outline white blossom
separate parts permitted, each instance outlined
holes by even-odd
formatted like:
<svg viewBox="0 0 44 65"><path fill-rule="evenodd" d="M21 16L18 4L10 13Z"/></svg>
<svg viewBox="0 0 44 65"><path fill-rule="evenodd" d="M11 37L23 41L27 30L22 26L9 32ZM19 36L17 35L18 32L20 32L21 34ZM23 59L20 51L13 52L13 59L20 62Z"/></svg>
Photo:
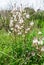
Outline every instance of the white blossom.
<svg viewBox="0 0 44 65"><path fill-rule="evenodd" d="M34 24L33 20L31 23L30 21L30 26L33 26Z"/></svg>
<svg viewBox="0 0 44 65"><path fill-rule="evenodd" d="M29 31L30 29L31 28L27 28L26 31Z"/></svg>
<svg viewBox="0 0 44 65"><path fill-rule="evenodd" d="M11 28L12 31L14 28Z"/></svg>
<svg viewBox="0 0 44 65"><path fill-rule="evenodd" d="M44 37L42 39L44 42Z"/></svg>
<svg viewBox="0 0 44 65"><path fill-rule="evenodd" d="M9 31L8 34L9 36L11 33L11 31Z"/></svg>
<svg viewBox="0 0 44 65"><path fill-rule="evenodd" d="M26 13L22 14L25 15L26 15Z"/></svg>
<svg viewBox="0 0 44 65"><path fill-rule="evenodd" d="M26 30L25 33L28 33Z"/></svg>
<svg viewBox="0 0 44 65"><path fill-rule="evenodd" d="M22 29L24 26L21 26Z"/></svg>
<svg viewBox="0 0 44 65"><path fill-rule="evenodd" d="M9 35L11 33L9 30Z"/></svg>
<svg viewBox="0 0 44 65"><path fill-rule="evenodd" d="M30 17L29 14L26 14L26 18L29 18Z"/></svg>
<svg viewBox="0 0 44 65"><path fill-rule="evenodd" d="M37 33L40 35L43 33L40 31Z"/></svg>
<svg viewBox="0 0 44 65"><path fill-rule="evenodd" d="M22 18L19 20L19 24L22 24L24 21Z"/></svg>
<svg viewBox="0 0 44 65"><path fill-rule="evenodd" d="M12 13L14 14L15 10L17 9L15 8L13 8L11 12Z"/></svg>
<svg viewBox="0 0 44 65"><path fill-rule="evenodd" d="M44 53L44 45L41 49L41 51L43 51Z"/></svg>
<svg viewBox="0 0 44 65"><path fill-rule="evenodd" d="M16 15L13 15L14 18L16 18Z"/></svg>
<svg viewBox="0 0 44 65"><path fill-rule="evenodd" d="M38 45L43 45L43 40L39 40L38 43Z"/></svg>
<svg viewBox="0 0 44 65"><path fill-rule="evenodd" d="M21 35L23 33L19 32L18 31L18 35Z"/></svg>
<svg viewBox="0 0 44 65"><path fill-rule="evenodd" d="M17 15L20 13L17 11L16 14Z"/></svg>
<svg viewBox="0 0 44 65"><path fill-rule="evenodd" d="M17 24L16 23L15 28L19 28L18 29L21 27Z"/></svg>
<svg viewBox="0 0 44 65"><path fill-rule="evenodd" d="M28 32L30 29L31 28L27 28L25 31L25 33L29 33Z"/></svg>
<svg viewBox="0 0 44 65"><path fill-rule="evenodd" d="M13 15L14 19L14 21L17 21L16 15Z"/></svg>
<svg viewBox="0 0 44 65"><path fill-rule="evenodd" d="M9 26L12 27L13 25L13 20L10 20L10 22Z"/></svg>
<svg viewBox="0 0 44 65"><path fill-rule="evenodd" d="M32 56L35 56L35 52L32 52Z"/></svg>
<svg viewBox="0 0 44 65"><path fill-rule="evenodd" d="M33 44L38 44L38 39L36 38L33 39Z"/></svg>

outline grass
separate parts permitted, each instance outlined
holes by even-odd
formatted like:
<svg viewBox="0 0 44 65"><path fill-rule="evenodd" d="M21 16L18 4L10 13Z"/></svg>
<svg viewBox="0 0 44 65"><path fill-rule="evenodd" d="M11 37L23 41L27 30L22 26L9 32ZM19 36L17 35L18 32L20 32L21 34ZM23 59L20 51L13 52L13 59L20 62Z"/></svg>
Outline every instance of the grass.
<svg viewBox="0 0 44 65"><path fill-rule="evenodd" d="M33 25L32 30L30 30L27 34L23 35L19 35L11 33L8 33L4 28L4 26L0 31L0 65L44 65L44 52L41 52L41 54L40 54L40 50L37 50L35 46L34 48L32 45L33 41L32 43L34 37L35 37L39 38L44 37L44 21L38 20L34 20L34 27ZM2 21L3 21L4 24L3 25L5 25L5 29L7 24L8 27L9 21L9 19L8 19L5 21L0 19ZM29 27L27 26L29 22L29 21L30 20L25 20L25 27ZM39 30L40 31L42 32L42 35L38 35ZM33 53L35 53L34 57L33 55L32 52ZM43 41L43 45L44 47L44 43ZM1 24L3 23L1 22L0 22ZM6 23L4 23L4 22L5 22Z"/></svg>
<svg viewBox="0 0 44 65"><path fill-rule="evenodd" d="M36 28L32 30L32 31L25 35L25 37L19 36L18 35L15 37L16 36L12 34L12 33L8 35L8 34L4 29L0 30L0 65L44 65L44 64L41 64L44 62L44 58L38 57L37 54L39 54L39 52L33 47L32 46L32 41L34 36L38 36L37 33L38 30ZM30 53L32 53L34 51L36 55L33 57ZM42 28L43 35L44 37L44 31L43 30L44 28ZM44 54L42 54L43 55L44 57ZM43 61L43 62L42 63L42 61Z"/></svg>

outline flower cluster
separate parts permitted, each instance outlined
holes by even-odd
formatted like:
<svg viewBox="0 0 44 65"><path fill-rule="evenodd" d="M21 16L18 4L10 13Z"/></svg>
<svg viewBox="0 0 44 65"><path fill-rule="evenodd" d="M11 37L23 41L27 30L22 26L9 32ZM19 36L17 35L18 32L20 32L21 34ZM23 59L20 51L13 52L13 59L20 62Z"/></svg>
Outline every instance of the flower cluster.
<svg viewBox="0 0 44 65"><path fill-rule="evenodd" d="M39 49L40 48L40 51L44 51L44 45L43 47L44 42L43 44L44 38L44 37L38 37L40 38L34 37L33 42L33 44L31 44L37 48L35 49ZM39 35L41 35L43 33L39 31L38 34ZM40 45L41 47L41 48L39 47Z"/></svg>
<svg viewBox="0 0 44 65"><path fill-rule="evenodd" d="M9 26L11 30L19 35L27 33L30 31L31 27L33 27L34 23L33 21L28 22L30 23L26 22L30 25L26 25L25 22L26 24L25 20L30 18L30 15L27 13L26 12L23 8L22 10L22 6L19 8L13 8L12 12L11 10L12 16L10 19L10 23Z"/></svg>

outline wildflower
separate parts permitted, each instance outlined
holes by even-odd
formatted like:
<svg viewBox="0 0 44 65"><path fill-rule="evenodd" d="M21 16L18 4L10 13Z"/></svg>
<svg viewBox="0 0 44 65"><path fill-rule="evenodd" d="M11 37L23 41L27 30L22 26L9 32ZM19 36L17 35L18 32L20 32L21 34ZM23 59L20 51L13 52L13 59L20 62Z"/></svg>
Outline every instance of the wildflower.
<svg viewBox="0 0 44 65"><path fill-rule="evenodd" d="M8 34L9 35L12 33L9 31Z"/></svg>
<svg viewBox="0 0 44 65"><path fill-rule="evenodd" d="M9 30L9 35L11 33Z"/></svg>
<svg viewBox="0 0 44 65"><path fill-rule="evenodd" d="M30 29L31 28L27 28L25 31L25 33L29 33L28 32Z"/></svg>
<svg viewBox="0 0 44 65"><path fill-rule="evenodd" d="M21 4L20 8L20 12L22 12L23 11L22 4Z"/></svg>
<svg viewBox="0 0 44 65"><path fill-rule="evenodd" d="M43 40L41 40L39 41L38 42L39 45L43 45Z"/></svg>
<svg viewBox="0 0 44 65"><path fill-rule="evenodd" d="M12 14L16 9L17 11L16 4L16 3L15 3L11 12Z"/></svg>
<svg viewBox="0 0 44 65"><path fill-rule="evenodd" d="M14 21L17 21L16 15L13 15L14 19Z"/></svg>
<svg viewBox="0 0 44 65"><path fill-rule="evenodd" d="M17 11L16 14L17 15L20 13Z"/></svg>
<svg viewBox="0 0 44 65"><path fill-rule="evenodd" d="M30 17L29 14L26 14L26 18L29 18Z"/></svg>
<svg viewBox="0 0 44 65"><path fill-rule="evenodd" d="M16 15L13 15L14 18L16 18Z"/></svg>
<svg viewBox="0 0 44 65"><path fill-rule="evenodd" d="M11 28L12 31L14 28Z"/></svg>
<svg viewBox="0 0 44 65"><path fill-rule="evenodd" d="M27 31L24 32L27 33Z"/></svg>
<svg viewBox="0 0 44 65"><path fill-rule="evenodd" d="M21 35L23 33L19 32L18 31L18 35Z"/></svg>
<svg viewBox="0 0 44 65"><path fill-rule="evenodd" d="M33 44L38 44L38 39L36 38L33 39Z"/></svg>
<svg viewBox="0 0 44 65"><path fill-rule="evenodd" d="M26 15L26 13L22 14L25 15Z"/></svg>
<svg viewBox="0 0 44 65"><path fill-rule="evenodd" d="M19 20L21 17L21 13L18 14Z"/></svg>
<svg viewBox="0 0 44 65"><path fill-rule="evenodd" d="M13 20L10 20L10 22L9 26L12 27L13 25Z"/></svg>
<svg viewBox="0 0 44 65"><path fill-rule="evenodd" d="M14 21L16 21L18 20L14 18Z"/></svg>
<svg viewBox="0 0 44 65"><path fill-rule="evenodd" d="M21 26L22 29L24 26Z"/></svg>
<svg viewBox="0 0 44 65"><path fill-rule="evenodd" d="M44 45L41 49L41 51L43 51L44 53Z"/></svg>
<svg viewBox="0 0 44 65"><path fill-rule="evenodd" d="M44 37L41 39L44 40Z"/></svg>
<svg viewBox="0 0 44 65"><path fill-rule="evenodd" d="M15 28L19 28L18 29L21 27L17 24L16 23Z"/></svg>
<svg viewBox="0 0 44 65"><path fill-rule="evenodd" d="M32 56L35 56L35 52L32 52Z"/></svg>
<svg viewBox="0 0 44 65"><path fill-rule="evenodd" d="M26 31L29 31L30 29L31 28L27 28Z"/></svg>
<svg viewBox="0 0 44 65"><path fill-rule="evenodd" d="M33 20L31 23L30 21L30 26L33 26L34 24Z"/></svg>
<svg viewBox="0 0 44 65"><path fill-rule="evenodd" d="M14 9L12 9L11 13L14 13L16 9L15 7Z"/></svg>
<svg viewBox="0 0 44 65"><path fill-rule="evenodd" d="M41 35L43 33L39 31L38 34Z"/></svg>
<svg viewBox="0 0 44 65"><path fill-rule="evenodd" d="M19 20L20 25L21 24L24 22L22 18Z"/></svg>

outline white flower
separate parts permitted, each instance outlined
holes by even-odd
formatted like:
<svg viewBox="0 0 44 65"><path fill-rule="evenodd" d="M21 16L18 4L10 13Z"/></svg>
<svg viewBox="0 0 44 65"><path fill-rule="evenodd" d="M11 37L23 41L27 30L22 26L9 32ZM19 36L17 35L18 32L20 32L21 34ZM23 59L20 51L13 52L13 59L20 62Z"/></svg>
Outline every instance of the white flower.
<svg viewBox="0 0 44 65"><path fill-rule="evenodd" d="M41 51L43 51L44 53L44 45L41 49Z"/></svg>
<svg viewBox="0 0 44 65"><path fill-rule="evenodd" d="M12 33L9 31L8 34L9 35Z"/></svg>
<svg viewBox="0 0 44 65"><path fill-rule="evenodd" d="M26 14L26 18L29 18L30 17L29 14Z"/></svg>
<svg viewBox="0 0 44 65"><path fill-rule="evenodd" d="M33 26L34 24L33 20L31 23L30 21L30 26Z"/></svg>
<svg viewBox="0 0 44 65"><path fill-rule="evenodd" d="M23 33L19 32L18 31L18 35L21 35Z"/></svg>
<svg viewBox="0 0 44 65"><path fill-rule="evenodd" d="M24 32L27 33L27 31Z"/></svg>
<svg viewBox="0 0 44 65"><path fill-rule="evenodd" d="M26 13L22 14L25 15L26 15Z"/></svg>
<svg viewBox="0 0 44 65"><path fill-rule="evenodd" d="M23 10L22 5L20 8L20 12L24 11Z"/></svg>
<svg viewBox="0 0 44 65"><path fill-rule="evenodd" d="M24 26L21 26L22 29Z"/></svg>
<svg viewBox="0 0 44 65"><path fill-rule="evenodd" d="M15 21L17 21L16 15L13 14L14 20Z"/></svg>
<svg viewBox="0 0 44 65"><path fill-rule="evenodd" d="M14 11L18 9L15 7L14 7L11 12L12 13L16 12Z"/></svg>
<svg viewBox="0 0 44 65"><path fill-rule="evenodd" d="M39 41L38 42L39 45L43 45L43 40L41 40Z"/></svg>
<svg viewBox="0 0 44 65"><path fill-rule="evenodd" d="M21 24L25 21L21 18L20 20L19 20L20 25Z"/></svg>
<svg viewBox="0 0 44 65"><path fill-rule="evenodd" d="M31 28L27 28L25 31L25 33L29 33L28 32L30 29Z"/></svg>
<svg viewBox="0 0 44 65"><path fill-rule="evenodd" d="M14 21L17 21L17 17L16 20L14 17Z"/></svg>
<svg viewBox="0 0 44 65"><path fill-rule="evenodd" d="M39 31L38 34L41 35L43 33Z"/></svg>
<svg viewBox="0 0 44 65"><path fill-rule="evenodd" d="M18 14L19 20L21 17L21 13Z"/></svg>
<svg viewBox="0 0 44 65"><path fill-rule="evenodd" d="M19 28L18 29L21 27L17 24L16 23L15 28Z"/></svg>
<svg viewBox="0 0 44 65"><path fill-rule="evenodd" d="M11 28L12 31L14 28Z"/></svg>
<svg viewBox="0 0 44 65"><path fill-rule="evenodd" d="M20 13L17 11L16 14L17 15Z"/></svg>
<svg viewBox="0 0 44 65"><path fill-rule="evenodd" d="M30 29L31 28L27 28L26 31L29 31Z"/></svg>
<svg viewBox="0 0 44 65"><path fill-rule="evenodd" d="M13 25L13 20L10 20L10 22L9 26L12 27Z"/></svg>
<svg viewBox="0 0 44 65"><path fill-rule="evenodd" d="M44 37L41 39L44 40Z"/></svg>
<svg viewBox="0 0 44 65"><path fill-rule="evenodd" d="M36 38L33 39L33 44L38 44L38 39Z"/></svg>
<svg viewBox="0 0 44 65"><path fill-rule="evenodd" d="M14 18L16 18L16 15L13 15Z"/></svg>
<svg viewBox="0 0 44 65"><path fill-rule="evenodd" d="M10 30L9 33L11 33Z"/></svg>
<svg viewBox="0 0 44 65"><path fill-rule="evenodd" d="M35 56L35 54L36 53L32 52L32 56Z"/></svg>

